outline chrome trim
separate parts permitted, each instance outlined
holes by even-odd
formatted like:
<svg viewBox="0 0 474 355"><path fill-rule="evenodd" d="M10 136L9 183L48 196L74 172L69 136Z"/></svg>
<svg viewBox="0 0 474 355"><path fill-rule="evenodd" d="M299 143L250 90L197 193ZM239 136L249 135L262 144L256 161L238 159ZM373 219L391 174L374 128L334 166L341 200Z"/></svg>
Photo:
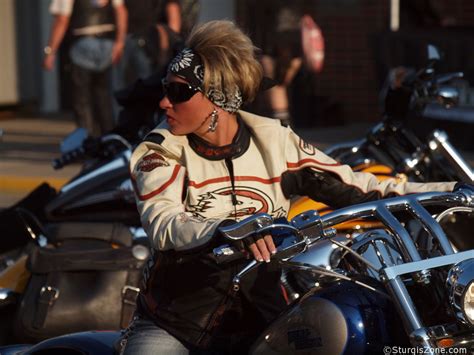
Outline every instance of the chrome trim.
<svg viewBox="0 0 474 355"><path fill-rule="evenodd" d="M454 342L452 346L445 349L462 347L471 349L474 344L474 331L466 332L466 329L460 327L456 324L445 324L441 325L435 325L435 326L418 329L409 335L413 345L423 347L423 343L433 347L437 347L437 341L448 338L453 340ZM471 353L468 350L465 354ZM449 353L446 350L445 353Z"/></svg>
<svg viewBox="0 0 474 355"><path fill-rule="evenodd" d="M281 263L286 267L300 270L306 271L324 276L332 277L336 279L340 279L352 282L358 285L368 289L381 295L385 297L389 297L387 294L365 283L351 278L339 272L334 271L320 266L309 265L300 263L294 263L291 261L285 261Z"/></svg>
<svg viewBox="0 0 474 355"><path fill-rule="evenodd" d="M393 266L385 268L381 271L388 280L394 279L401 275L417 272L422 270L434 268L454 264L469 259L474 258L474 250L469 250L462 252L441 256L436 257L429 259L407 263L400 265Z"/></svg>
<svg viewBox="0 0 474 355"><path fill-rule="evenodd" d="M381 220L387 230L379 235L363 233L352 247L362 248L366 245L371 244L383 268L378 276L384 284L402 319L405 329L410 336L412 345L429 349L433 348L436 337L429 334L425 328L401 275L410 274L415 280L429 283L430 269L455 264L461 261L474 258L474 250L454 253L445 234L425 207L432 206L448 208L473 207L474 191L466 187L455 192L432 192L409 195L360 204L340 209L320 217L311 211L301 214L292 224L297 231L294 235L295 239L287 248L279 248L274 258L286 267L309 271L315 274L346 280L357 283L358 281L341 272L331 270L331 247L327 246L331 238L325 237L325 230L337 224L356 219L371 217ZM441 246L439 251L444 255L422 260L417 248L409 232L397 218L396 212L408 212L413 220L421 224L431 237L437 239ZM255 222L261 215L240 222L249 235L274 228L288 228L288 226L274 224L270 216L266 226ZM258 265L257 261L253 261L234 278L234 290L238 291L240 287L240 278ZM313 254L304 255L307 250L322 248L321 257L314 258ZM397 250L396 259L392 260L391 249ZM401 258L405 260L404 264L392 265ZM233 237L238 240L242 238L242 233ZM389 260L382 252L387 249ZM375 245L379 239L383 245ZM312 265L321 262L326 265ZM371 288L368 284L362 286ZM344 248L342 244L337 248ZM392 263L387 267L383 266Z"/></svg>
<svg viewBox="0 0 474 355"><path fill-rule="evenodd" d="M443 252L446 254L450 254L455 253L444 231L441 227L426 209L423 208L418 201L413 201L409 206L410 212L420 221L425 228L431 235L437 239Z"/></svg>
<svg viewBox="0 0 474 355"><path fill-rule="evenodd" d="M435 343L434 345L434 340L430 334L429 329L427 328L418 328L409 334L411 344L416 347L420 347L426 350L430 350L437 347ZM432 351L428 352L426 353L435 353Z"/></svg>
<svg viewBox="0 0 474 355"><path fill-rule="evenodd" d="M345 153L349 150L354 153L358 151L363 144L364 144L366 140L364 139L359 139L361 140L356 140L332 145L324 151L325 154L337 159L338 157L341 153Z"/></svg>
<svg viewBox="0 0 474 355"><path fill-rule="evenodd" d="M365 258L361 256L361 255L345 245L338 242L333 239L331 239L331 242L336 245L342 249L346 251L365 264L370 268L375 271L380 273L380 269L378 268L373 264Z"/></svg>
<svg viewBox="0 0 474 355"><path fill-rule="evenodd" d="M300 253L290 259L291 263L300 263L303 265L309 265L327 267L336 267L331 262L331 258L334 252L341 248L334 246L332 239L323 239L321 239L316 242L310 245L304 253ZM337 239L337 240L346 244L350 242L350 240L342 236L338 236L333 239Z"/></svg>
<svg viewBox="0 0 474 355"><path fill-rule="evenodd" d="M126 139L121 136L117 134L107 134L101 138L101 142L105 143L111 141L117 141L123 144L126 148L126 149L131 151L132 150L132 146Z"/></svg>
<svg viewBox="0 0 474 355"><path fill-rule="evenodd" d="M231 240L240 240L252 235L256 234L259 229L273 225L273 219L271 215L264 213L260 213L247 218L237 223L233 224L229 226L225 226L219 227L219 231L227 238Z"/></svg>
<svg viewBox="0 0 474 355"><path fill-rule="evenodd" d="M128 150L122 153L118 157L106 164L97 169L94 170L72 181L64 186L60 189L60 193L65 193L86 182L89 180L93 179L100 175L109 171L115 170L120 168L127 167L128 169L129 159L130 161L131 151Z"/></svg>
<svg viewBox="0 0 474 355"><path fill-rule="evenodd" d="M294 226L302 237L313 238L318 238L324 235L324 232L322 226L321 217L318 212L319 211L313 210L308 210L294 217L291 221L291 225Z"/></svg>
<svg viewBox="0 0 474 355"><path fill-rule="evenodd" d="M472 189L466 188L461 188L456 192L460 195L464 197L465 203L468 207L473 207L474 209L474 192Z"/></svg>
<svg viewBox="0 0 474 355"><path fill-rule="evenodd" d="M259 262L255 261L257 260L252 260L250 263L235 276L234 277L232 281L233 285L233 289L235 292L239 291L240 287L241 278L247 274L249 272L259 265Z"/></svg>
<svg viewBox="0 0 474 355"><path fill-rule="evenodd" d="M0 288L0 307L13 304L17 301L19 294L10 289L6 288Z"/></svg>
<svg viewBox="0 0 474 355"><path fill-rule="evenodd" d="M285 230L298 234L304 230L300 230L297 228L287 224L282 224L278 223L276 224L272 224L268 226L266 226L256 230L253 234L264 234L268 232L269 233L274 230L277 229Z"/></svg>
<svg viewBox="0 0 474 355"><path fill-rule="evenodd" d="M139 244L137 244L132 247L132 255L133 255L135 259L142 261L148 259L151 253L149 248L147 246Z"/></svg>
<svg viewBox="0 0 474 355"><path fill-rule="evenodd" d="M454 213L459 212L463 212L470 213L474 212L474 208L472 207L453 207L446 210L439 214L436 218L436 222L440 222L447 216Z"/></svg>
<svg viewBox="0 0 474 355"><path fill-rule="evenodd" d="M321 217L323 228L331 227L337 224L353 219L371 217L375 217L377 209L382 208L386 208L391 212L407 210L407 206L413 201L419 201L423 205L429 206L432 205L440 205L448 208L461 205L468 205L468 197L460 191L455 193L449 192L430 192L413 195L408 195L397 197L371 202L364 203L339 209L333 212L328 213ZM470 198L474 194L470 191Z"/></svg>
<svg viewBox="0 0 474 355"><path fill-rule="evenodd" d="M399 276L398 276L393 279L391 279L386 283L386 287L388 291L391 295L394 303L398 310L404 324L405 328L409 334L413 331L422 327L422 323L416 308L407 290L405 285Z"/></svg>
<svg viewBox="0 0 474 355"><path fill-rule="evenodd" d="M373 271L370 267L360 269L359 267L354 266L360 273L364 273L376 280L383 282L385 281L380 271L384 268L391 266L398 265L404 262L401 254L394 237L388 231L379 229L366 232L356 237L354 244L352 244L351 249L356 251L365 260L377 268L377 271ZM357 266L361 267L364 266L360 264Z"/></svg>
<svg viewBox="0 0 474 355"><path fill-rule="evenodd" d="M472 258L474 254L474 250L455 254L445 245L446 237L444 232L438 235L440 230L436 226L437 222L433 219L425 207L434 205L449 208L455 206L471 206L474 192L468 189L464 189L454 193L450 192L433 192L399 197L362 204L341 209L325 215L321 217L324 228L356 218L378 217L394 235L398 248L408 263L385 268L381 271L380 275L398 310L407 333L411 334L416 331L421 335L423 325L416 308L400 276L411 272L417 281L429 282L430 268L453 264L462 260ZM432 236L443 243L442 250L446 255L426 260L422 260L409 233L393 214L393 212L406 211L410 213L414 219L419 221ZM433 347L426 334L416 342L427 349Z"/></svg>
<svg viewBox="0 0 474 355"><path fill-rule="evenodd" d="M403 226L388 209L386 206L381 206L376 210L375 215L391 230L395 237L395 239L404 257L406 262L413 261L417 261L421 260L421 256L419 255L418 250L415 244L407 230Z"/></svg>
<svg viewBox="0 0 474 355"><path fill-rule="evenodd" d="M464 324L469 326L473 326L473 320L469 320L468 316L465 314L464 303L465 294L466 290L474 280L474 258L469 260L465 260L456 264L450 270L446 282L447 286L449 289L449 298L450 304L457 319Z"/></svg>
<svg viewBox="0 0 474 355"><path fill-rule="evenodd" d="M474 183L474 173L468 164L451 144L446 133L443 131L437 130L433 132L432 137L428 144L428 145L432 151L437 151L452 164L452 166L456 171L462 179L462 181L469 183Z"/></svg>

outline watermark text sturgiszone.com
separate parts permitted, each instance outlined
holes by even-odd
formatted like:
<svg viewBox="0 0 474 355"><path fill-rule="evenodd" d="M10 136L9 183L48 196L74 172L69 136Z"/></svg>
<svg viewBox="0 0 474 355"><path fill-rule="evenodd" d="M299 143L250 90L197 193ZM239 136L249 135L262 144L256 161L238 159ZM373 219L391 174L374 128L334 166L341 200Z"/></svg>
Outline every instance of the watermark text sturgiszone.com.
<svg viewBox="0 0 474 355"><path fill-rule="evenodd" d="M427 349L420 347L411 347L389 346L385 346L383 349L383 355L400 354L468 354L467 348L439 348Z"/></svg>

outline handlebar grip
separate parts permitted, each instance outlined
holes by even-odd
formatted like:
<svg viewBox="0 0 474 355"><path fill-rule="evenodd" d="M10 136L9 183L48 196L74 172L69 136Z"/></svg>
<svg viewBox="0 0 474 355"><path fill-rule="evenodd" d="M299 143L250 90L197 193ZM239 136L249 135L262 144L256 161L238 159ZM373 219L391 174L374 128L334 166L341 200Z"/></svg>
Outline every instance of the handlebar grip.
<svg viewBox="0 0 474 355"><path fill-rule="evenodd" d="M59 158L53 160L52 165L53 169L57 170L62 168L67 165L83 157L85 152L85 150L82 146L78 148L64 154Z"/></svg>

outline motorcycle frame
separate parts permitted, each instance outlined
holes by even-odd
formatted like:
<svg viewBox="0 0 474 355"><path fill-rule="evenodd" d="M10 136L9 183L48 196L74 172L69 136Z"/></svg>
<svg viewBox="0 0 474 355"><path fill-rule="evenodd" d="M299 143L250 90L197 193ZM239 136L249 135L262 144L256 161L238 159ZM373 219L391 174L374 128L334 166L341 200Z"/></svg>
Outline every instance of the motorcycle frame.
<svg viewBox="0 0 474 355"><path fill-rule="evenodd" d="M398 197L370 202L348 207L320 216L314 211L308 211L294 218L290 225L278 224L273 223L271 217L264 219L261 215L232 226L220 229L225 234L235 235L238 229L253 227L256 234L260 234L275 229L286 229L296 234L299 240L293 243L288 247L278 252L276 256L283 266L311 270L317 273L324 273L330 276L347 279L346 275L321 267L329 258L323 253L322 260L314 260L310 263L306 262L297 262L295 256L302 251L306 251L309 246L320 241L324 238L331 239L335 237L332 227L338 224L354 219L375 218L381 221L388 231L403 258L403 264L383 267L378 270L380 277L396 306L412 345L426 349L432 349L437 347L435 335L432 328L425 327L403 280L402 275L411 274L416 282L425 283L430 281L430 269L451 265L466 260L474 258L474 250L456 253L453 249L445 233L436 220L427 209L427 207L437 207L450 208L463 206L474 210L474 191L467 189L462 189L456 192L433 192L402 196ZM426 259L422 259L409 232L397 216L400 212L408 212L414 220L418 221L430 235L439 242L440 250L443 255ZM241 278L258 265L257 261L252 261L234 277L234 290L238 291ZM456 334L449 335L459 342L464 341Z"/></svg>

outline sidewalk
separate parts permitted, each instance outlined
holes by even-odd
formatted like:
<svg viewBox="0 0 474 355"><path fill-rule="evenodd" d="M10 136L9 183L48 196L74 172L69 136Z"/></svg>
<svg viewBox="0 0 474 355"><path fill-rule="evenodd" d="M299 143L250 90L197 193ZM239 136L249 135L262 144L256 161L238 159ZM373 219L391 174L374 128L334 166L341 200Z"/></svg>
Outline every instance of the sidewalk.
<svg viewBox="0 0 474 355"><path fill-rule="evenodd" d="M76 165L69 166L59 170L54 170L51 165L51 161L60 156L59 145L62 139L75 129L74 122L65 118L51 118L35 117L29 118L14 117L10 118L0 118L0 130L4 131L0 139L0 208L10 205L40 184L46 181L54 187L59 188L74 175L79 171L80 166Z"/></svg>

